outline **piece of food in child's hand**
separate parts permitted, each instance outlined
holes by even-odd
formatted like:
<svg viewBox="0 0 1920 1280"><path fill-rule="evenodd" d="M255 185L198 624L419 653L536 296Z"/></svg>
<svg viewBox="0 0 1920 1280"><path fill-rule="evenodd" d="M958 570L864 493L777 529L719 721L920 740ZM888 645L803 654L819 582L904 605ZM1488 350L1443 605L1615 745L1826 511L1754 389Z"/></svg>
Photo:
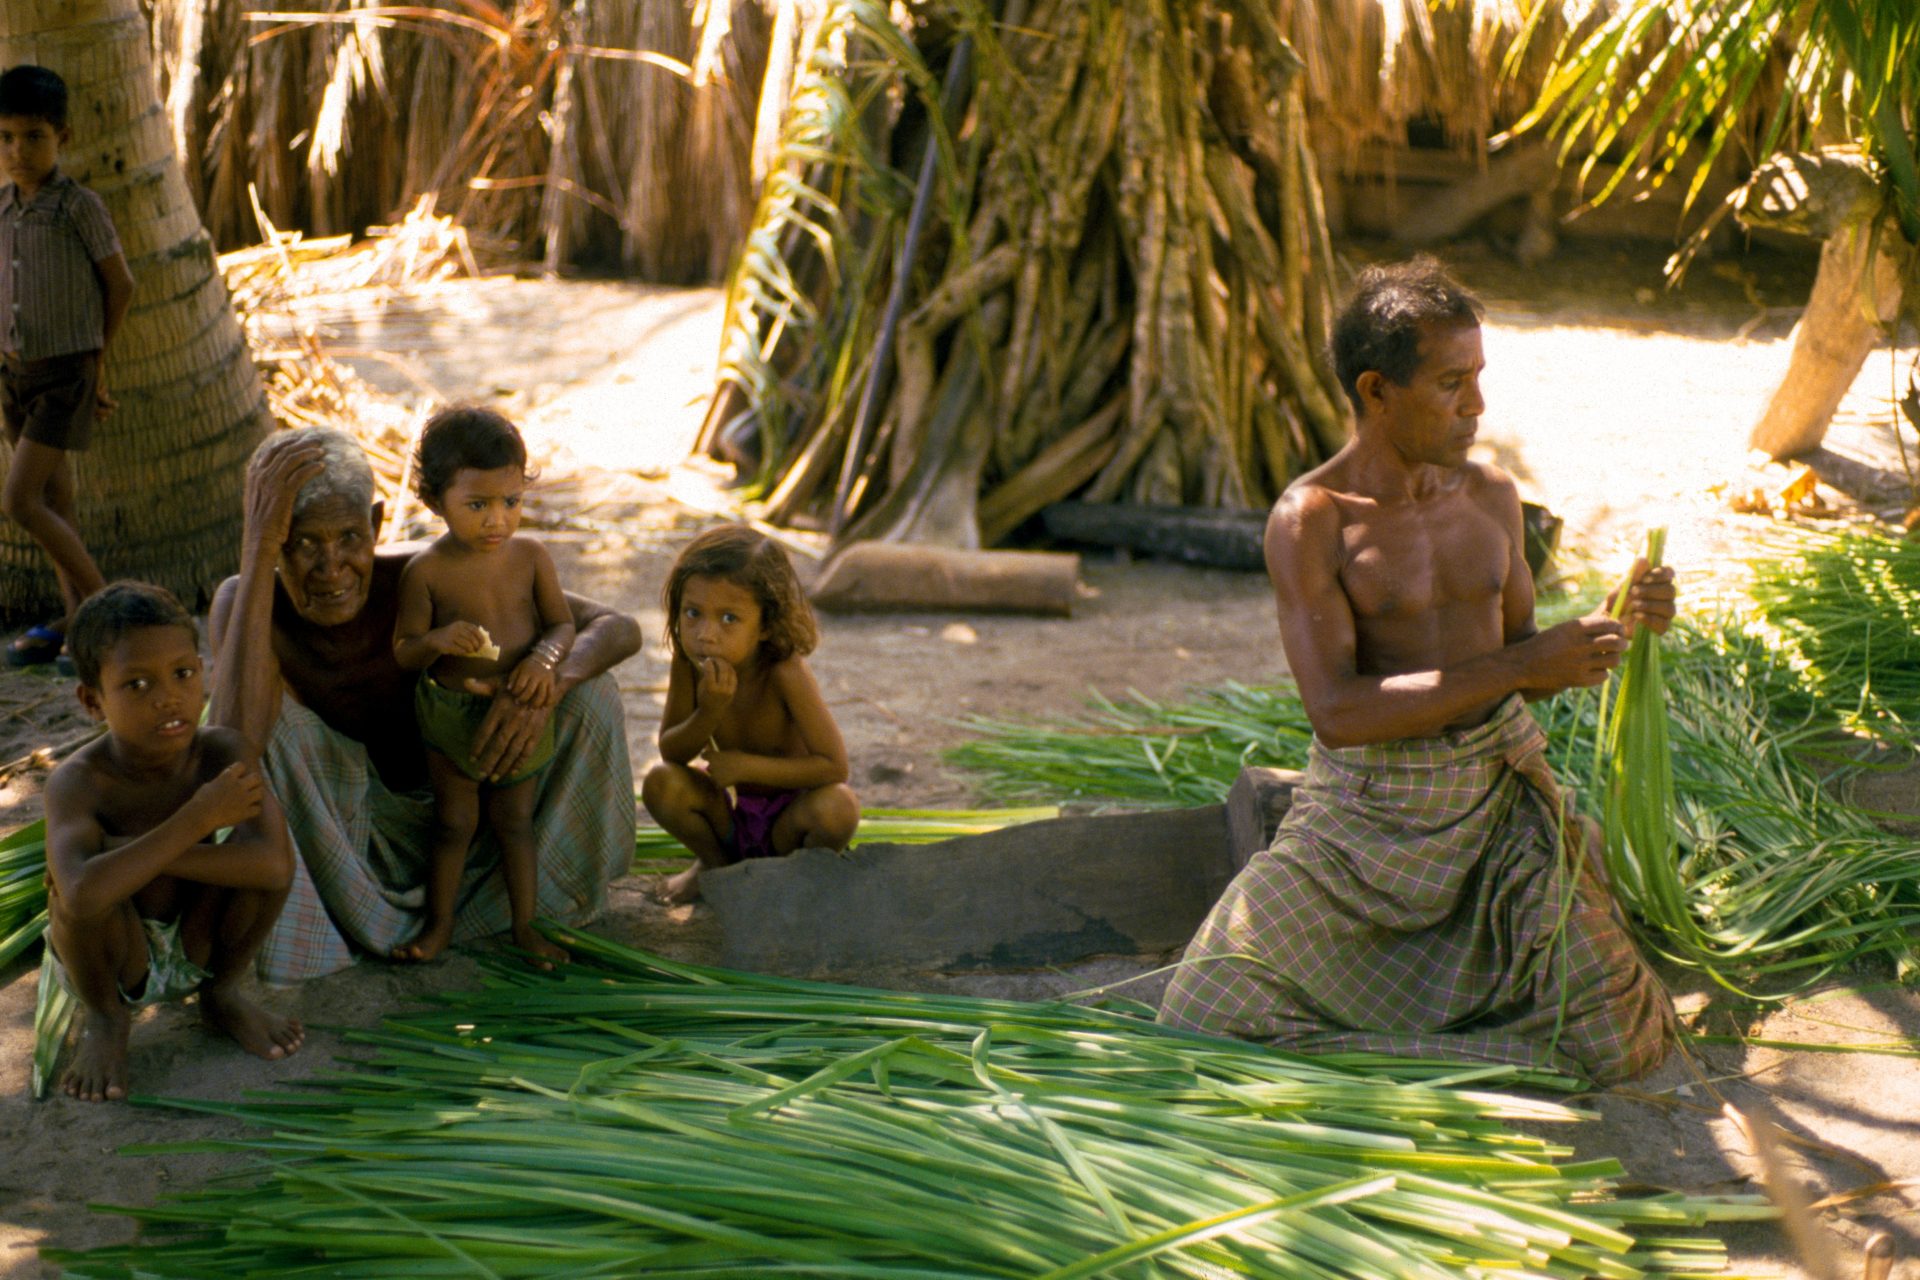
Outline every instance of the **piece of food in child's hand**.
<svg viewBox="0 0 1920 1280"><path fill-rule="evenodd" d="M480 647L471 651L469 656L486 660L497 660L500 655L500 650L484 627L477 627L483 643Z"/></svg>

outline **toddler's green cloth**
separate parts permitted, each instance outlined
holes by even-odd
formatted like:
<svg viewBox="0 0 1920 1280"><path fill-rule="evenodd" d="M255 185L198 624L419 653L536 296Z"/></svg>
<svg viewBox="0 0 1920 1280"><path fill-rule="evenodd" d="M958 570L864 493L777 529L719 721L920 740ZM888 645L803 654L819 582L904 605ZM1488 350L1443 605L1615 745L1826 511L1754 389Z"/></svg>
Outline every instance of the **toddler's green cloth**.
<svg viewBox="0 0 1920 1280"><path fill-rule="evenodd" d="M548 717L528 763L515 775L490 782L476 763L470 749L480 725L494 702L494 697L450 689L424 675L416 681L415 700L416 720L425 745L447 757L470 779L496 787L508 787L533 777L551 761L555 753L555 734L552 716Z"/></svg>

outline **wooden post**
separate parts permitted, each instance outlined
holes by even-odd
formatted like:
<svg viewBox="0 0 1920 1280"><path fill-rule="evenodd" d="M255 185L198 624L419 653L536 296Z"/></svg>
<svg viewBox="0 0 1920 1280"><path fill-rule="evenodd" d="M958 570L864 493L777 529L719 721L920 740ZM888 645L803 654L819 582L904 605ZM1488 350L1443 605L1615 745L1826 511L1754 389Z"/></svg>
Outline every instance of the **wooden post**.
<svg viewBox="0 0 1920 1280"><path fill-rule="evenodd" d="M1774 157L1758 170L1739 194L1735 210L1741 223L1811 236L1824 241L1820 267L1807 308L1795 330L1788 367L1749 437L1749 446L1779 460L1819 447L1833 414L1880 335L1881 325L1897 314L1902 294L1902 263L1914 253L1887 212L1886 199L1868 159L1855 149L1839 148L1813 153Z"/></svg>

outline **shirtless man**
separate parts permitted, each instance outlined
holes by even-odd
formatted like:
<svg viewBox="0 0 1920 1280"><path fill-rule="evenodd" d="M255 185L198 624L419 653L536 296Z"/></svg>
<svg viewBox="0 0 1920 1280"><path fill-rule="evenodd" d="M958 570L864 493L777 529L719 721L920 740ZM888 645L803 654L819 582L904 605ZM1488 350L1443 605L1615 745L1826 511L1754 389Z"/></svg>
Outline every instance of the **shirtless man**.
<svg viewBox="0 0 1920 1280"><path fill-rule="evenodd" d="M277 433L258 447L249 468L241 572L218 588L210 619L216 678L210 720L240 730L260 751L269 787L282 803L300 862L286 906L260 957L263 978L285 982L333 971L351 962L356 951L386 956L419 933L425 918L425 883L434 812L413 698L415 675L395 661L393 645L402 573L417 547L375 547L383 514L363 452L344 432L313 429ZM495 701L474 734L471 755L476 771L492 779L511 777L533 759L551 725L554 760L539 782L534 833L551 860L541 863L538 896L543 914L579 921L602 907L607 883L631 862L634 821L633 786L618 691L607 671L640 649L641 633L632 617L568 593L577 639L552 672L558 705L538 706L495 681L469 682ZM510 923L505 890L489 858L475 858L457 895L455 939L498 931Z"/></svg>
<svg viewBox="0 0 1920 1280"><path fill-rule="evenodd" d="M1250 860L1198 933L1161 1009L1167 1022L1286 1045L1493 1059L1576 1071L1601 1081L1629 1078L1657 1064L1664 1051L1664 1002L1578 849L1579 836L1544 759L1544 739L1522 701L1602 682L1623 656L1629 628L1602 613L1537 630L1516 485L1501 469L1468 460L1484 404L1478 382L1484 363L1477 302L1428 258L1366 271L1335 325L1335 370L1357 413L1354 437L1332 460L1295 481L1274 506L1265 541L1285 654L1316 735L1308 774L1272 847ZM1675 613L1672 572L1635 565L1628 617L1663 631Z"/></svg>

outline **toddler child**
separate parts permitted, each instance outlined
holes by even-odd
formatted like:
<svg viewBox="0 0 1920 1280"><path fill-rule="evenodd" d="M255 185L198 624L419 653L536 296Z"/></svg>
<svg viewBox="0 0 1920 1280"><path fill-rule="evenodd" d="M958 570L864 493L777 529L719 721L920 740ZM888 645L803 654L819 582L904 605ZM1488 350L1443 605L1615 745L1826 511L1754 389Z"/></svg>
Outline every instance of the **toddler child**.
<svg viewBox="0 0 1920 1280"><path fill-rule="evenodd" d="M231 729L198 726L206 692L194 621L168 592L143 584L120 581L89 597L74 614L67 641L77 671L79 701L108 730L58 767L45 788L49 898L48 965L84 1009L78 1052L60 1087L74 1098L96 1101L125 1097L131 1009L198 992L203 1018L255 1055L276 1060L297 1051L305 1037L300 1022L270 1013L241 994L241 981L277 918L294 873L294 856L284 821L243 736Z"/></svg>
<svg viewBox="0 0 1920 1280"><path fill-rule="evenodd" d="M663 759L643 779L643 803L656 822L695 853L695 863L667 880L660 896L672 904L696 898L700 870L752 857L784 855L802 847L846 848L859 823L858 799L847 785L849 760L839 731L804 658L817 643L817 624L786 555L777 544L749 527L729 524L703 532L679 555L663 592L672 665L658 743Z"/></svg>
<svg viewBox="0 0 1920 1280"><path fill-rule="evenodd" d="M55 72L22 64L0 74L0 161L7 183L0 186L0 417L11 452L0 508L45 550L53 564L66 612L58 622L34 626L5 649L8 666L53 662L59 655L70 614L104 583L77 530L70 453L87 449L94 420L116 406L106 387L103 358L131 302L134 284L110 217L101 198L58 170L59 149L69 140L67 86Z"/></svg>
<svg viewBox="0 0 1920 1280"><path fill-rule="evenodd" d="M484 777L469 748L494 699L479 682L505 674L506 686L523 705L546 708L558 701L554 673L573 645L575 628L551 558L537 539L516 535L528 476L526 450L518 430L500 414L478 407L457 407L437 413L424 427L413 464L416 493L447 524L447 532L409 562L401 576L394 640L395 659L405 670L424 670L416 684L415 707L434 795L435 823L426 891L426 922L414 940L395 949L396 960L425 961L439 956L450 940L461 878L483 807L498 844L509 898L513 941L546 968L568 955L533 929L537 873L532 823L537 776L554 755L552 720L523 769L508 778Z"/></svg>

